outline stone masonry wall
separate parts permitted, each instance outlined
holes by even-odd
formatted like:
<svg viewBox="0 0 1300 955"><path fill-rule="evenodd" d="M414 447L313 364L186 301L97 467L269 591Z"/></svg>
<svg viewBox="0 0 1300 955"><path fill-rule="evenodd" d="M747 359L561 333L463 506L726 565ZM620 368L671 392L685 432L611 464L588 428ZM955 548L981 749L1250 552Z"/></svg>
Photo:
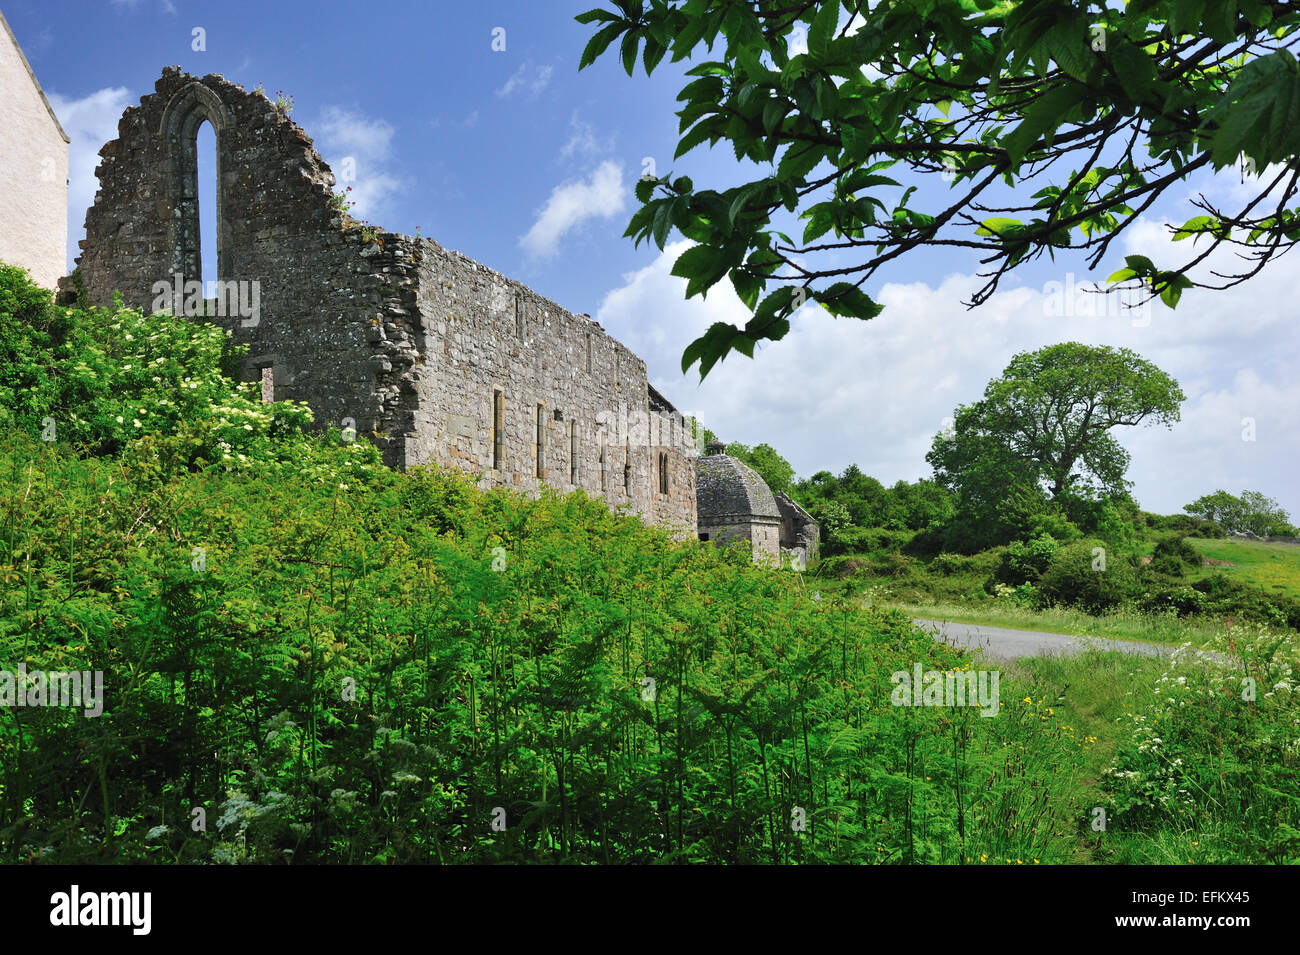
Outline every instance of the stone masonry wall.
<svg viewBox="0 0 1300 955"><path fill-rule="evenodd" d="M258 381L265 366L272 370L275 399L308 400L320 425L352 419L358 431L379 442L390 465L398 463L401 452L379 434L397 431L412 409L402 402L400 379L419 359L418 321L403 305L413 306L414 269L409 247L400 241L367 242L331 201L335 179L305 133L265 96L228 83L215 74L198 79L170 66L138 107L128 108L119 123L119 136L101 149L100 189L88 214L78 267L92 301L108 305L117 289L127 304L147 309L156 303L155 282L217 279L256 284L257 319L241 315L208 316L249 346L242 377ZM217 277L200 275L197 198L184 173L194 162L193 133L204 119L216 132L219 253Z"/></svg>
<svg viewBox="0 0 1300 955"><path fill-rule="evenodd" d="M645 363L585 316L575 315L509 279L429 239L362 230L332 203L335 178L303 130L261 93L249 92L213 73L200 79L168 66L152 92L124 113L117 138L101 149L100 189L88 214L78 267L91 300L108 305L117 289L129 306L158 307L156 283L218 279L257 290L258 314L197 310L249 346L242 377L256 382L269 367L275 399L308 401L319 425L350 426L382 447L386 462L398 468L436 462L481 474L480 484L537 493L542 483L603 497L613 506L628 505L647 520L696 533L693 451L679 414L650 412ZM201 276L194 134L204 120L216 130L218 276ZM505 397L505 445L502 466L494 469L494 388ZM537 406L543 410L544 467L537 477ZM178 313L196 314L188 300L167 298ZM570 472L573 426L576 430L579 470ZM660 460L666 464L668 493L660 493ZM607 472L601 489L601 440ZM624 492L624 464L631 466Z"/></svg>
<svg viewBox="0 0 1300 955"><path fill-rule="evenodd" d="M751 558L757 564L779 566L781 553L780 540L781 526L777 520L768 518L755 518L748 521L711 524L700 523L699 528L700 536L708 535L708 540L721 548L740 539L750 543Z"/></svg>
<svg viewBox="0 0 1300 955"><path fill-rule="evenodd" d="M780 540L780 548L797 557L802 565L807 566L819 558L820 528L808 512L787 495L780 492L774 492L774 498L782 517Z"/></svg>
<svg viewBox="0 0 1300 955"><path fill-rule="evenodd" d="M536 494L542 483L603 497L613 506L628 505L654 522L696 532L693 446L680 415L650 412L645 363L586 316L571 313L526 287L427 238L420 242L417 305L433 353L420 377L412 431L407 440L406 464L438 463L478 472L482 487L502 486ZM504 400L505 438L501 467L494 467L494 395L499 392ZM659 455L666 455L668 493L660 493ZM538 477L538 408L542 414L542 477ZM577 439L577 474L572 467L575 428ZM605 451L605 482L601 481L601 445ZM631 466L625 491L624 466Z"/></svg>

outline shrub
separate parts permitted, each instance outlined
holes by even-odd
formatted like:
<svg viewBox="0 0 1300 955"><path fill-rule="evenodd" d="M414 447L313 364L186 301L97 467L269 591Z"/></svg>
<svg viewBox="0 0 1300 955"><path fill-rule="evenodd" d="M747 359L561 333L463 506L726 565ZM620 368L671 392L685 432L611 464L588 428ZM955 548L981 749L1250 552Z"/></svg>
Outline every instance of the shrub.
<svg viewBox="0 0 1300 955"><path fill-rule="evenodd" d="M861 527L854 525L849 525L831 533L825 551L828 555L857 553L875 557L887 553L897 553L909 542L915 532L875 527Z"/></svg>
<svg viewBox="0 0 1300 955"><path fill-rule="evenodd" d="M1048 536L1059 542L1070 542L1078 539L1082 536L1082 532L1075 524L1059 513L1052 511L1046 511L1035 516L1030 525L1030 533L1026 536L1031 539Z"/></svg>
<svg viewBox="0 0 1300 955"><path fill-rule="evenodd" d="M1227 535L1222 526L1213 521L1187 514L1161 515L1145 512L1140 513L1149 528L1156 531L1176 531L1185 536L1204 538L1221 538Z"/></svg>
<svg viewBox="0 0 1300 955"><path fill-rule="evenodd" d="M1042 534L1029 541L1016 541L1008 545L1002 553L998 567L994 574L995 578L998 582L1013 586L1036 581L1047 568L1052 558L1060 547L1060 542L1049 534Z"/></svg>
<svg viewBox="0 0 1300 955"><path fill-rule="evenodd" d="M918 572L919 566L913 558L897 552L885 553L880 559L872 562L872 569L877 575L899 578L904 578L913 576Z"/></svg>
<svg viewBox="0 0 1300 955"><path fill-rule="evenodd" d="M1152 558L1147 569L1154 574L1177 578L1184 577L1186 570L1199 568L1203 562L1199 553L1179 532L1163 537L1157 541L1153 551Z"/></svg>
<svg viewBox="0 0 1300 955"><path fill-rule="evenodd" d="M1216 573L1195 582L1191 586L1204 597L1204 612L1218 615L1235 617L1262 624L1300 629L1300 601L1283 595L1273 595L1252 584L1230 578L1222 573Z"/></svg>
<svg viewBox="0 0 1300 955"><path fill-rule="evenodd" d="M1143 588L1136 601L1137 607L1144 612L1157 613L1173 613L1180 617L1200 613L1205 609L1206 601L1204 595L1188 585L1152 587Z"/></svg>
<svg viewBox="0 0 1300 955"><path fill-rule="evenodd" d="M1104 544L1094 539L1084 539L1059 547L1038 582L1040 606L1058 605L1073 606L1092 614L1099 614L1124 602L1135 590L1136 576L1130 564L1122 558L1108 554Z"/></svg>
<svg viewBox="0 0 1300 955"><path fill-rule="evenodd" d="M947 576L966 572L972 564L972 558L967 555L949 554L941 553L933 558L926 568L932 572Z"/></svg>

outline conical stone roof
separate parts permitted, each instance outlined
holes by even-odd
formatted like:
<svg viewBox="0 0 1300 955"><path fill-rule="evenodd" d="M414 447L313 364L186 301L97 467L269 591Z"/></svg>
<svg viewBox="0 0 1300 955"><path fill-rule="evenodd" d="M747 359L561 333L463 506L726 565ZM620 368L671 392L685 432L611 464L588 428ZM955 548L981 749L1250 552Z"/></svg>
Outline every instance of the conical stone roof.
<svg viewBox="0 0 1300 955"><path fill-rule="evenodd" d="M754 518L780 520L781 514L773 495L761 476L746 464L728 455L715 453L696 458L696 490L698 519L700 524L715 524L741 522Z"/></svg>

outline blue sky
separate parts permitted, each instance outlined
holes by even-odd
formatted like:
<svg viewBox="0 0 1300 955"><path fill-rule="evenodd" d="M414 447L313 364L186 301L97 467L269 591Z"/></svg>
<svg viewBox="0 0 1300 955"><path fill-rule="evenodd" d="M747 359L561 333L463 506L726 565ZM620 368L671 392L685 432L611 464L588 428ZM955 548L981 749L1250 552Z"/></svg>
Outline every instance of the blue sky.
<svg viewBox="0 0 1300 955"><path fill-rule="evenodd" d="M1177 262L1161 226L1195 214L1187 202L1199 190L1222 200L1242 190L1237 173L1205 176L1153 207L1092 276L1080 258L1040 262L1018 274L985 306L970 312L962 304L978 284L978 264L968 252L927 251L905 257L866 289L887 309L871 323L835 319L806 305L786 339L759 349L753 362L734 354L704 381L680 374L679 353L714 320L745 321L728 287L687 303L670 264L686 245L678 235L665 253L620 238L636 203L631 191L646 162L692 176L698 187L724 188L755 168L738 169L728 146L698 148L675 164L677 94L685 66L663 63L652 78L627 76L611 57L578 74L576 62L591 31L571 18L597 1L493 2L190 2L186 0L3 0L4 13L71 138L69 263L95 190L96 152L115 132L121 111L149 92L166 64L293 96L294 116L338 175L344 157L355 162L355 214L392 231L423 234L522 281L575 312L587 312L647 360L652 382L684 411L697 414L725 439L773 444L805 475L854 463L886 483L929 475L924 452L958 402L973 402L1016 352L1066 340L1128 346L1180 380L1189 398L1174 429L1131 429L1118 435L1133 456L1134 493L1145 508L1169 513L1214 488L1263 490L1299 516L1300 350L1289 264L1285 259L1242 288L1222 293L1189 293L1176 312L1087 314L1096 303L1061 292L1068 282L1105 278L1132 251ZM505 29L505 51L492 50L495 28ZM205 50L192 49L199 28Z"/></svg>

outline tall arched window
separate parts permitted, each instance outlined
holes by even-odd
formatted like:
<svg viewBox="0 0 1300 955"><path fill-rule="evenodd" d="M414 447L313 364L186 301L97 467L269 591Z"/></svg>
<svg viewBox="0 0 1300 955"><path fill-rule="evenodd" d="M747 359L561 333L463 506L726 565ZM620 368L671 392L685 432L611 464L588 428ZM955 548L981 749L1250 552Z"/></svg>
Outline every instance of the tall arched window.
<svg viewBox="0 0 1300 955"><path fill-rule="evenodd" d="M233 117L215 93L199 82L192 82L176 92L165 109L159 132L167 140L170 154L171 194L174 210L171 241L173 271L188 281L214 281L231 277L233 272L220 184L223 134L233 123ZM210 124L212 147L200 178L199 145L199 128ZM200 213L210 222L211 240L204 242ZM205 271L203 261L206 257L210 263Z"/></svg>
<svg viewBox="0 0 1300 955"><path fill-rule="evenodd" d="M217 206L216 135L211 123L205 120L200 125L196 134L197 211L199 223L200 271L194 278L205 283L204 298L215 298L219 294L208 285L221 277L217 260L220 247L220 240L217 228Z"/></svg>

